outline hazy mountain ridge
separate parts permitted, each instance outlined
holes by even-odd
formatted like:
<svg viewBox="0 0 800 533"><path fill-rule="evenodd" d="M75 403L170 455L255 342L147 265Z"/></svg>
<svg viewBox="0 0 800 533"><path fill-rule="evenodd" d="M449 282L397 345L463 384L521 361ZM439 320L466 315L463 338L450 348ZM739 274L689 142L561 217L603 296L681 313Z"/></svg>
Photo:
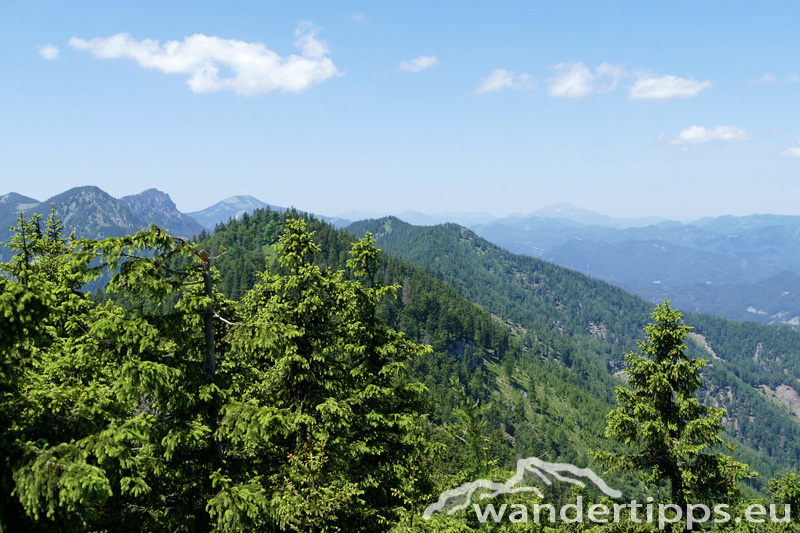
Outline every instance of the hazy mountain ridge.
<svg viewBox="0 0 800 533"><path fill-rule="evenodd" d="M12 192L0 196L0 218L4 219L11 215L17 215L19 212L23 212L40 203L39 200Z"/></svg>
<svg viewBox="0 0 800 533"><path fill-rule="evenodd" d="M110 237L121 237L144 229L151 223L155 223L165 228L176 236L190 238L200 233L203 228L190 217L179 212L167 194L153 189L119 199L115 198L96 186L84 186L70 189L32 206L28 206L25 212L26 216L35 213L42 215L45 220L51 212L51 204L55 204L57 218L61 219L66 235L74 231L77 237L100 239ZM0 223L0 242L9 243L13 231L9 228L17 225L18 211L7 209L2 212ZM7 260L9 252L6 247L0 250L0 259ZM11 192L8 197L15 199L22 196Z"/></svg>
<svg viewBox="0 0 800 533"><path fill-rule="evenodd" d="M414 225L434 225L446 223L456 223L468 227L473 225L489 223L497 218L492 215L484 212L465 213L459 212L450 212L431 215L422 213L415 211L405 211L395 216L399 219Z"/></svg>
<svg viewBox="0 0 800 533"><path fill-rule="evenodd" d="M187 213L196 220L207 230L213 232L217 224L224 223L230 220L239 220L245 213L251 214L258 209L268 209L281 213L286 212L290 208L268 204L250 195L237 195L225 199L203 210ZM338 229L349 225L352 221L346 218L315 215L320 219L324 220Z"/></svg>
<svg viewBox="0 0 800 533"><path fill-rule="evenodd" d="M127 207L143 221L167 228L176 235L183 236L191 236L198 235L205 229L199 222L189 215L180 212L168 194L152 188L135 195L125 196L118 200Z"/></svg>
<svg viewBox="0 0 800 533"><path fill-rule="evenodd" d="M750 215L738 217L727 215L713 218L711 217L705 217L692 222L690 224L704 229L710 231L722 234L735 233L755 229L759 229L774 226L783 226L787 225L796 226L800 226L800 216L761 214Z"/></svg>
<svg viewBox="0 0 800 533"><path fill-rule="evenodd" d="M701 284L718 286L760 281L776 275L784 270L780 267L745 258L732 257L726 254L695 249L657 240L632 240L613 243L589 242L574 239L539 255L543 259L615 283L652 283L668 286Z"/></svg>
<svg viewBox="0 0 800 533"><path fill-rule="evenodd" d="M700 219L688 224L668 220L649 226L620 228L605 218L567 204L559 208L539 210L539 214L548 216L511 217L471 228L478 234L511 251L545 259L616 284L652 301L668 298L674 300L677 307L691 311L701 311L729 318L754 320L766 323L785 323L795 325L796 309L800 309L800 298L791 285L780 287L775 283L789 282L788 278L775 277L785 270L800 274L800 217L779 215L726 216ZM772 290L759 292L760 283L765 283ZM599 222L603 224L585 225L578 220Z"/></svg>
<svg viewBox="0 0 800 533"><path fill-rule="evenodd" d="M692 312L712 314L738 320L763 322L769 324L787 324L800 327L800 274L790 271L783 271L771 278L755 283L741 283L734 287L701 285L664 287L653 284L623 284L623 288L653 301L669 298L676 307Z"/></svg>
<svg viewBox="0 0 800 533"><path fill-rule="evenodd" d="M549 329L557 337L568 338L575 353L580 353L605 366L611 374L622 369L622 356L641 336L641 326L645 320L647 305L639 298L602 282L548 262L513 254L486 241L467 229L451 224L433 227L415 227L393 218L354 223L347 230L356 235L372 232L381 248L431 272L456 288L468 299L497 315L516 322L523 328L540 335ZM789 387L796 392L800 389L800 332L788 327L777 328L748 322L735 322L706 315L688 315L685 322L706 340L705 346L690 343L692 356L709 358L706 345L717 354L705 371L707 401L728 409L727 427L745 443L790 463L800 458L800 441L790 449L782 448L787 439L800 438L800 418L792 415L765 393L763 388ZM565 364L570 365L570 357L564 357ZM765 431L765 423L772 428Z"/></svg>
<svg viewBox="0 0 800 533"><path fill-rule="evenodd" d="M284 207L274 206L268 204L249 195L236 195L222 200L219 202L202 210L187 213L208 230L213 231L215 227L218 223L225 222L231 219L239 219L245 213L250 213L256 209L260 209L269 208L281 212L287 210Z"/></svg>
<svg viewBox="0 0 800 533"><path fill-rule="evenodd" d="M766 323L794 323L800 308L800 297L789 278L775 277L785 270L800 275L800 217L764 214L741 217L726 216L700 219L688 224L655 217L636 219L613 218L563 202L538 209L528 216L516 215L498 219L485 212L453 212L429 215L413 211L402 212L397 218L416 225L430 226L446 222L460 222L488 240L513 252L541 258L616 284L652 301L670 297L680 309L701 311L739 320L754 320ZM153 188L138 194L115 199L97 187L77 187L42 202L13 192L0 196L0 241L8 242L19 211L49 214L51 202L55 202L67 230L92 238L124 235L155 223L182 237L190 237L204 230L212 232L216 225L263 207L283 213L287 208L269 204L248 195L231 196L203 210L182 214L167 194ZM339 229L352 223L349 218L319 216ZM8 257L3 248L0 258Z"/></svg>
<svg viewBox="0 0 800 533"><path fill-rule="evenodd" d="M541 220L560 221L563 225L576 226L588 226L593 225L604 226L622 229L660 224L681 224L659 217L629 218L615 218L575 206L567 202L561 202L543 207L527 215L516 213L503 217L498 217L484 211L472 212L458 212L454 211L432 214L427 214L411 210L398 213L385 212L381 213L358 210L350 210L344 213L339 217L354 221L383 218L387 216L393 216L413 225L423 225L428 226L449 223L455 223L469 228L496 223L510 226L530 218Z"/></svg>
<svg viewBox="0 0 800 533"><path fill-rule="evenodd" d="M577 207L568 202L562 202L549 205L532 212L527 218L533 217L548 218L555 218L569 220L586 225L591 225L606 226L621 229L632 227L641 227L658 224L664 222L668 222L668 220L660 217L648 217L636 219L632 218L613 218L607 215L600 214L593 211Z"/></svg>

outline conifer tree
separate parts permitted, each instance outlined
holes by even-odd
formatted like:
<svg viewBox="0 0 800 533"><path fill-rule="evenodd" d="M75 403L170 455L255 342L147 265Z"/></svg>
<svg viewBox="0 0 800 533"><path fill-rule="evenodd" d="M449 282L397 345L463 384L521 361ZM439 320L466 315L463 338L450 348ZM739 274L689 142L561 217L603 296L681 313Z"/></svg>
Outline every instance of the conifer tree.
<svg viewBox="0 0 800 533"><path fill-rule="evenodd" d="M237 312L238 325L230 336L231 350L229 365L236 365L237 374L218 434L230 451L217 480L222 490L208 503L219 525L232 529L263 528L303 531L380 531L389 527L404 502L404 475L411 471L410 462L427 443L418 437L421 386L405 379L405 361L426 350L382 324L375 316L376 302L395 293L397 287L386 287L375 281L378 253L369 237L354 244L350 266L356 276L364 277L364 285L311 261L319 250L302 220L290 222L277 247L280 273L264 272L260 283L246 294Z"/></svg>
<svg viewBox="0 0 800 533"><path fill-rule="evenodd" d="M318 249L302 221L291 221L276 248L280 264L238 303L225 300L216 289L217 275L206 252L155 227L132 236L95 241L66 239L53 213L43 232L37 219L21 221L12 245L18 251L0 279L0 396L0 456L4 461L0 489L0 531L383 531L402 518L410 523L431 490L429 465L435 448L426 438L430 428L423 414L422 385L406 377L406 362L429 351L388 327L377 317L376 307L382 299L396 297L399 286L383 284L377 275L379 252L370 236L354 244L348 274L315 264ZM114 273L106 289L118 297L96 305L81 287L105 272Z"/></svg>
<svg viewBox="0 0 800 533"><path fill-rule="evenodd" d="M202 315L210 302L196 282L203 280L197 264L178 271L169 266L176 258L195 256L193 245L174 239L156 227L133 236L96 242L62 238L63 228L53 212L42 232L38 218L20 221L11 245L18 252L4 269L11 275L4 283L0 312L14 335L0 344L0 357L15 370L3 397L3 412L11 414L0 429L0 452L4 460L0 524L13 531L41 530L63 531L148 529L179 531L201 527L208 522L205 510L197 505L211 487L215 384L208 379ZM115 273L108 288L127 291L131 302L141 302L126 309L111 303L95 306L81 290L85 283L97 278L106 268ZM144 308L158 310L170 294L182 294L181 304L165 315Z"/></svg>
<svg viewBox="0 0 800 533"><path fill-rule="evenodd" d="M683 507L691 499L700 502L714 501L727 496L731 481L750 476L748 467L714 451L723 441L719 434L723 428L721 422L726 410L702 405L695 395L701 385L701 371L707 360L687 358L683 341L692 328L681 324L682 314L669 306L669 301L664 301L651 315L654 321L643 328L648 338L639 344L642 354L626 353L627 386L617 386L616 393L619 406L609 414L606 434L629 446L631 453L617 454L608 452L596 453L597 460L614 470L632 469L647 472L647 483L670 482L672 502Z"/></svg>

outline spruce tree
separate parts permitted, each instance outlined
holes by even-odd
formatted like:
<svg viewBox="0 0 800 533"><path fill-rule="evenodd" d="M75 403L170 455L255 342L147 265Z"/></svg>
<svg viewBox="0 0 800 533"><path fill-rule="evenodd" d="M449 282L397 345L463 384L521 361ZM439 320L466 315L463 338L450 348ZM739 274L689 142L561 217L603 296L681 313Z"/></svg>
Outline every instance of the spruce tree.
<svg viewBox="0 0 800 533"><path fill-rule="evenodd" d="M695 395L701 386L701 371L708 361L686 357L684 340L692 328L682 324L682 314L671 308L666 300L651 315L654 321L643 328L648 338L638 344L642 354L626 353L627 386L618 386L616 392L619 406L609 414L606 435L627 444L630 453L597 452L597 460L614 470L634 469L646 472L646 482L654 484L670 481L672 502L683 507L688 501L709 502L728 496L731 479L737 480L749 476L749 468L716 451L723 442L719 434L723 429L721 422L726 413L724 409L702 405Z"/></svg>
<svg viewBox="0 0 800 533"><path fill-rule="evenodd" d="M345 279L343 272L321 267L312 260L319 251L303 220L290 221L277 246L279 273L263 272L260 283L247 293L237 310L237 328L230 334L231 352L228 365L235 365L237 374L218 434L229 450L218 479L221 491L209 504L220 528L310 531L381 531L389 528L421 483L410 488L404 479L412 469L411 461L426 451L426 440L418 438L421 410L421 385L407 380L405 362L427 350L382 324L375 316L377 301L393 295L397 287L380 285L375 279L378 252L368 237L354 244L349 267L363 282Z"/></svg>
<svg viewBox="0 0 800 533"><path fill-rule="evenodd" d="M201 502L209 497L215 452L213 432L218 387L208 375L203 313L209 310L209 299L202 289L202 266L193 246L154 227L133 236L96 241L79 241L61 236L63 228L52 213L43 232L37 217L30 221L21 219L11 244L16 253L9 264L1 266L10 276L2 281L3 295L0 304L4 335L0 347L1 367L14 369L3 381L3 410L0 449L4 467L0 507L0 531L161 530L178 531L207 528L208 516ZM110 302L95 306L82 287L105 272L114 273L108 289L125 292L126 308ZM180 270L172 268L177 260L186 266Z"/></svg>
<svg viewBox="0 0 800 533"><path fill-rule="evenodd" d="M12 245L18 251L0 279L0 396L0 456L4 460L0 490L0 531L383 531L401 519L410 522L431 489L428 465L435 447L426 440L429 429L423 413L422 385L406 377L406 362L429 351L387 326L376 316L378 301L395 297L400 287L381 283L377 276L379 252L369 236L354 244L348 274L315 264L319 250L303 221L291 221L276 247L279 265L237 303L222 298L215 287L218 277L206 252L155 227L132 236L97 241L65 239L53 214L43 232L38 219L21 221ZM114 273L106 288L115 297L98 305L80 289L103 273Z"/></svg>

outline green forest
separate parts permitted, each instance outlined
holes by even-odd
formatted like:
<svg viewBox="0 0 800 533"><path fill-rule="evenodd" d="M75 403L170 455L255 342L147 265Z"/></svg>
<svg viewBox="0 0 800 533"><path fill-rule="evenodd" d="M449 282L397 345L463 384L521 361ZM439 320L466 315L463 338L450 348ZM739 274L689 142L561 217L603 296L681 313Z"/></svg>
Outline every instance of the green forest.
<svg viewBox="0 0 800 533"><path fill-rule="evenodd" d="M454 224L426 227L412 226L392 217L386 219L358 222L347 229L355 234L371 231L380 247L439 277L457 289L459 293L494 314L511 320L526 342L538 339L561 348L556 357L568 366L586 364L601 368L600 376L607 379L609 399L617 382L609 378L624 371L624 354L635 350L654 306L609 284L535 258L513 254ZM800 426L797 415L764 396L764 388L774 389L783 384L799 390L796 366L800 360L800 331L789 327L774 327L722 319L702 314L688 314L686 320L714 351L713 355L694 336L686 344L691 357L711 359L703 370L704 388L699 391L707 403L725 408L728 412L723 425L729 431L728 438L740 445L737 454L761 473L762 477L751 482L762 492L767 491L767 480L782 471L800 465ZM600 382L594 376L590 382L595 385Z"/></svg>
<svg viewBox="0 0 800 533"><path fill-rule="evenodd" d="M713 527L728 531L797 531L800 527L799 428L797 421L757 392L759 386L776 387L796 373L800 341L795 330L751 326L700 315L684 317L666 304L656 307L601 282L542 262L507 254L454 224L417 234L392 220L342 232L304 213L259 210L190 240L174 237L157 227L129 236L90 240L65 235L54 210L49 218L20 218L9 246L12 260L2 266L0 305L0 453L4 457L0 496L0 531L442 531L658 531L658 524L639 524L627 514L621 524L506 522L483 521L473 509L424 517L425 509L446 491L480 478L501 483L512 477L518 460L530 457L592 469L629 498L674 504L725 503L737 519L751 502L791 504L790 521L757 525L731 520ZM526 493L497 496L494 505L533 502L609 501L595 487L557 483L543 487L541 497ZM707 362L702 348L688 338L692 328L714 347L717 358ZM676 521L670 528L683 531L686 522Z"/></svg>

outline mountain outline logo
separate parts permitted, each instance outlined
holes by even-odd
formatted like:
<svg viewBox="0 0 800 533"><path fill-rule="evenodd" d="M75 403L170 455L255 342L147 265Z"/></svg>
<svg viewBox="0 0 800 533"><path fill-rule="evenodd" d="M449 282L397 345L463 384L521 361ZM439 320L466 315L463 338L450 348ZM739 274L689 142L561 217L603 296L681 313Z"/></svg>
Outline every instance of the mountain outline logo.
<svg viewBox="0 0 800 533"><path fill-rule="evenodd" d="M532 492L540 498L544 496L537 486L522 484L528 479L538 479L547 485L552 485L552 479L574 484L581 487L587 486L580 478L586 478L596 485L606 496L618 500L622 495L621 491L609 487L604 480L588 468L581 468L568 463L552 463L544 461L536 457L518 460L516 473L504 483L495 482L485 479L481 479L466 483L456 488L441 493L437 501L426 508L423 515L424 519L430 519L433 514L447 509L447 514L453 514L468 507L472 502L475 492L484 489L477 498L481 500L493 498L501 495L523 492Z"/></svg>

